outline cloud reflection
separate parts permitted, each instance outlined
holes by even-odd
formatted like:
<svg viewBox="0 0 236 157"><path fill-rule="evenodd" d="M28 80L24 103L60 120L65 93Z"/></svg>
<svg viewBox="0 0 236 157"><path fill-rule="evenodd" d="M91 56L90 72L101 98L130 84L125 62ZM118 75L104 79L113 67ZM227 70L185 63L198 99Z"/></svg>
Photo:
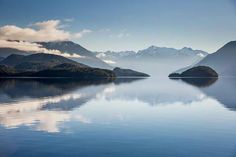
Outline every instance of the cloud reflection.
<svg viewBox="0 0 236 157"><path fill-rule="evenodd" d="M25 80L27 81L19 80L11 80L3 81L3 83L1 79L0 84L1 88L0 96L4 95L5 99L1 99L0 104L0 124L6 128L10 129L15 128L22 126L29 126L35 130L39 131L43 131L53 133L60 132L60 125L63 122L75 121L83 123L91 123L91 120L83 115L79 114L73 114L74 110L95 97L96 97L97 93L102 93L107 91L105 87L106 82L94 82L68 81L56 80L52 81L44 80ZM26 86L28 90L23 91L18 89L26 89Z"/></svg>
<svg viewBox="0 0 236 157"><path fill-rule="evenodd" d="M10 104L1 104L0 107L0 124L7 128L15 128L22 125L27 126L34 126L35 129L39 131L44 131L53 133L54 132L59 132L59 126L60 122L73 121L77 121L83 123L90 123L91 121L87 118L82 115L77 115L75 116L71 114L71 111L49 110L42 110L44 106L48 105L49 104L56 105L62 101L67 101L81 99L83 96L80 94L68 94L62 96L46 98L34 100L30 100L23 102L18 102Z"/></svg>
<svg viewBox="0 0 236 157"><path fill-rule="evenodd" d="M15 80L8 82L0 82L0 125L1 125L7 128L16 128L22 126L28 126L35 130L49 132L53 133L61 131L62 126L66 122L74 121L87 124L95 121L96 119L90 120L95 114L91 114L88 118L89 114L94 112L112 114L114 111L106 112L107 106L101 109L100 108L104 102L117 104L118 110L123 105L127 111L129 104L134 104L133 109L134 110L140 102L148 107L149 106L175 106L178 104L189 105L196 104L200 104L209 97L214 98L227 107L235 110L235 98L232 91L235 89L235 79L221 79L209 87L202 88L198 88L192 85L188 85L180 80L173 81L168 79L149 79L140 81L134 82L130 80L121 81L96 83L92 82L61 81L32 81L28 80L25 82ZM94 101L98 108L93 108L84 114L78 114L77 109L85 104L94 104ZM121 111L114 114L120 121L125 119ZM79 109L80 113L83 113L83 109ZM27 89L29 90L22 91L22 89ZM227 93L224 95L221 93Z"/></svg>

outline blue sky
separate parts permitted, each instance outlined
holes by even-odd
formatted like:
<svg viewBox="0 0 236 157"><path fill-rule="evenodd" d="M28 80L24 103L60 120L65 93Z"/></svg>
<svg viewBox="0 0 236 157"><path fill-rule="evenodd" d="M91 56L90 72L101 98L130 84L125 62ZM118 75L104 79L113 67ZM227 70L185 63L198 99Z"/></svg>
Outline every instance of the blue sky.
<svg viewBox="0 0 236 157"><path fill-rule="evenodd" d="M72 39L76 42L91 50L98 51L113 50L117 51L124 50L136 50L143 49L152 45L167 47L181 48L185 46L204 50L209 52L213 52L229 41L236 40L236 0L144 0L57 0L0 0L0 26L13 25L24 28L29 27L33 23L50 20L61 20L61 29L74 33L87 29L92 31L78 39Z"/></svg>

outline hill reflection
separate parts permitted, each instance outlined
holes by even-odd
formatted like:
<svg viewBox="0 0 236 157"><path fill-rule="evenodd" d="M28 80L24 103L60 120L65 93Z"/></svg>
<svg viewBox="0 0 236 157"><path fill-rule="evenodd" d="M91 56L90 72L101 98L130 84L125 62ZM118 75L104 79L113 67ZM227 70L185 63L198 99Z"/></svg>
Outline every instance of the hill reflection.
<svg viewBox="0 0 236 157"><path fill-rule="evenodd" d="M7 128L14 128L22 126L30 126L35 130L51 132L59 132L62 122L76 121L82 123L93 123L90 118L80 113L73 114L74 111L86 104L92 104L89 102L107 101L111 103L117 100L121 100L125 103L133 103L137 101L152 106L174 105L178 103L185 105L193 104L193 102L202 102L210 98L217 100L227 108L232 110L236 110L234 91L236 88L236 79L222 78L218 80L200 80L188 81L161 79L141 79L133 78L126 79L111 80L101 80L85 81L70 79L0 79L0 124ZM98 106L95 110L99 110Z"/></svg>
<svg viewBox="0 0 236 157"><path fill-rule="evenodd" d="M208 87L214 84L218 79L219 78L213 77L209 78L182 78L183 81L189 84L193 85L197 87Z"/></svg>
<svg viewBox="0 0 236 157"><path fill-rule="evenodd" d="M60 132L58 125L62 122L74 120L83 123L90 123L89 119L82 115L73 115L72 113L74 109L79 107L92 99L97 97L97 95L105 92L109 92L109 88L113 81L104 79L98 80L90 80L84 81L73 79L0 79L0 124L8 128L13 128L24 125L29 126L33 125L35 130L50 132ZM127 81L117 80L113 84L120 84L123 82L127 83ZM136 79L130 80L128 82L136 81Z"/></svg>
<svg viewBox="0 0 236 157"><path fill-rule="evenodd" d="M227 108L231 110L236 111L236 99L235 95L236 87L236 79L232 77L222 77L218 79L216 78L196 78L182 79L182 80L188 84L195 85L193 86L199 87L200 90L209 97L211 97L217 100L223 105Z"/></svg>

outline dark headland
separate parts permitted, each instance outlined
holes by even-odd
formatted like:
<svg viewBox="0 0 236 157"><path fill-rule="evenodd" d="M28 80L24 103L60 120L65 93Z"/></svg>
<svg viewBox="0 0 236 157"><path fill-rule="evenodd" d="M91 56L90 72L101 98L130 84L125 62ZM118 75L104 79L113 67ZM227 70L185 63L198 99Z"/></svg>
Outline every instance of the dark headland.
<svg viewBox="0 0 236 157"><path fill-rule="evenodd" d="M128 69L115 68L114 70L103 69L91 67L86 65L61 56L50 54L40 53L29 55L26 56L13 54L0 61L0 77L65 77L85 79L109 78L114 78L126 76L131 77L149 77L149 75L143 73Z"/></svg>

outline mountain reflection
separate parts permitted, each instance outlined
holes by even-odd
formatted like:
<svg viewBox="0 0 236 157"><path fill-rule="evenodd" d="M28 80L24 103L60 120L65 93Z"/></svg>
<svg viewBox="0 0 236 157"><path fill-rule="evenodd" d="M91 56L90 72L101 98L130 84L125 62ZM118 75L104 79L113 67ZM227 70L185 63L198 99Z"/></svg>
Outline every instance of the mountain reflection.
<svg viewBox="0 0 236 157"><path fill-rule="evenodd" d="M231 110L236 111L236 99L235 95L236 87L236 79L234 78L220 78L217 82L207 88L200 89L205 93L205 94L216 99L221 103L227 108Z"/></svg>
<svg viewBox="0 0 236 157"><path fill-rule="evenodd" d="M0 124L7 128L13 128L25 125L26 126L32 126L36 130L40 131L53 132L59 132L60 130L58 125L62 122L74 120L83 123L91 123L90 119L80 114L73 115L72 112L75 108L77 108L96 97L102 93L106 93L110 91L110 86L114 81L114 84L127 83L127 81L121 80L117 80L115 81L103 79L99 80L92 80L84 81L73 79L0 79ZM136 79L130 79L128 82L136 81Z"/></svg>
<svg viewBox="0 0 236 157"><path fill-rule="evenodd" d="M187 83L198 87L208 87L214 84L218 79L219 78L211 77L209 78L184 78L180 79Z"/></svg>
<svg viewBox="0 0 236 157"><path fill-rule="evenodd" d="M12 99L9 100L9 101L13 99L18 99L26 97L29 98L37 98L55 96L62 95L66 93L68 93L79 88L83 88L84 87L93 85L106 84L111 82L112 81L108 79L94 80L83 81L75 79L0 79L0 96L2 97L6 96ZM6 101L6 99L0 99L0 101Z"/></svg>
<svg viewBox="0 0 236 157"><path fill-rule="evenodd" d="M199 88L202 92L208 96L216 99L217 100L227 108L231 110L236 111L236 100L235 93L234 93L236 90L236 79L231 77L222 77L218 79L216 78L195 78L183 79L183 81L187 83L195 86Z"/></svg>
<svg viewBox="0 0 236 157"><path fill-rule="evenodd" d="M116 87L114 84L115 92L111 93L110 94L105 96L106 99L110 101L117 99L119 99L127 101L132 101L137 100L141 102L147 103L147 104L152 106L163 105L171 105L177 102L183 102L184 104L188 104L194 101L200 101L203 99L204 95L202 92L191 86L189 86L184 83L180 81L174 81L164 78L152 78L140 81L139 81L132 84L126 84L128 85L123 84L122 86Z"/></svg>
<svg viewBox="0 0 236 157"><path fill-rule="evenodd" d="M218 80L201 80L187 81L163 79L159 78L147 79L138 79L130 78L128 79L85 81L70 79L0 79L0 124L7 128L14 128L22 126L29 126L35 130L50 132L60 132L60 128L63 123L61 122L67 122L74 121L82 123L93 123L91 119L82 114L75 113L74 111L93 100L96 102L101 100L110 101L119 100L132 103L136 101L142 102L152 106L173 105L180 103L186 105L192 104L194 102L201 102L209 97L217 100L226 107L236 111L236 99L233 92L236 88L236 80L233 78L221 78Z"/></svg>

